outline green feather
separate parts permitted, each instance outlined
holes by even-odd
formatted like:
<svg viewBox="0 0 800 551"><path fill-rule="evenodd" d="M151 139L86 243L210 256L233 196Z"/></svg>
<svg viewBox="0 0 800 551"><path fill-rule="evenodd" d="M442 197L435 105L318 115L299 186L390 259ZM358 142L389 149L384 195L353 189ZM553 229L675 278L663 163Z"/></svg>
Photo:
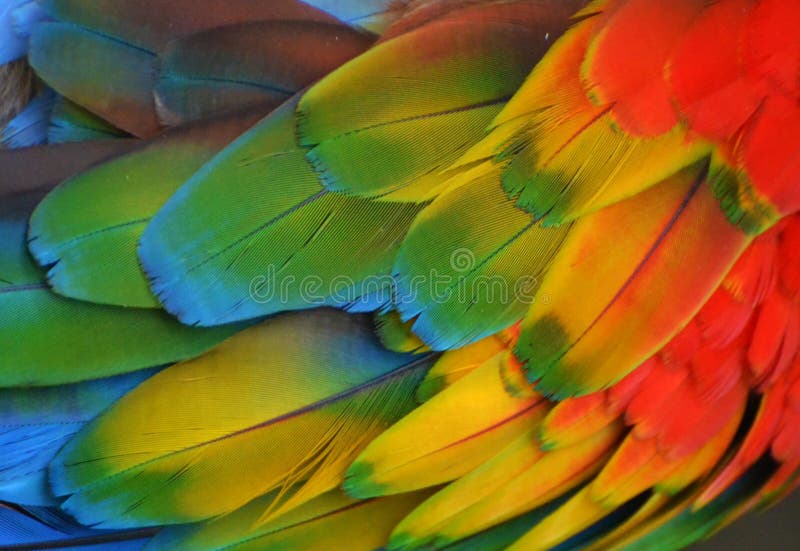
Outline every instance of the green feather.
<svg viewBox="0 0 800 551"><path fill-rule="evenodd" d="M295 309L305 309L327 304L345 307L355 302L369 309L372 295L382 295L381 303L389 300L393 282L389 271L397 248L420 207L412 204L381 203L329 193L322 187L304 155L305 151L295 144L294 103L289 102L230 145L179 190L153 220L144 233L139 253L154 290L165 307L186 323L210 325Z"/></svg>
<svg viewBox="0 0 800 551"><path fill-rule="evenodd" d="M298 107L298 133L301 144L312 148L309 157L329 190L360 196L396 200L425 201L433 198L441 187L443 172L485 134L486 129L508 99L520 85L536 60L536 52L531 53L531 45L543 25L523 20L517 25L501 24L481 12L473 16L435 22L379 45L328 76L306 93Z"/></svg>
<svg viewBox="0 0 800 551"><path fill-rule="evenodd" d="M230 326L207 330L183 326L163 312L134 309L122 309L69 300L52 293L45 282L44 275L28 255L25 240L26 221L32 208L41 197L41 192L15 193L13 189L0 195L0 311L2 315L0 326L0 386L53 385L104 377L168 363L198 355L238 330L242 326Z"/></svg>
<svg viewBox="0 0 800 551"><path fill-rule="evenodd" d="M41 265L49 267L48 281L56 292L65 296L99 303L132 307L158 307L159 303L151 293L138 261L136 249L139 238L148 222L180 185L219 150L258 119L258 110L251 114L232 117L175 131L134 152L83 173L61 184L39 204L31 218L29 233L31 252Z"/></svg>
<svg viewBox="0 0 800 551"><path fill-rule="evenodd" d="M569 227L545 228L534 225L532 216L515 206L502 190L497 170L485 165L466 173L468 183L441 196L422 212L412 227L399 252L395 264L398 283L398 308L405 319L416 319L412 329L427 344L435 349L447 349L461 346L492 334L520 320L534 301L541 278L569 231Z"/></svg>

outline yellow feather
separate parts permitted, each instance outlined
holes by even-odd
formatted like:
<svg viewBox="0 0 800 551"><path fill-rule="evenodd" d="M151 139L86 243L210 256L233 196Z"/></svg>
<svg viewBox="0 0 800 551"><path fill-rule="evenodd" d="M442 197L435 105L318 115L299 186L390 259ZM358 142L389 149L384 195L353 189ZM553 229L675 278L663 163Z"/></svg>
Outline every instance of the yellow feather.
<svg viewBox="0 0 800 551"><path fill-rule="evenodd" d="M491 358L507 348L502 334L496 334L464 347L445 352L430 370L417 390L417 399L424 402L462 378Z"/></svg>
<svg viewBox="0 0 800 551"><path fill-rule="evenodd" d="M401 420L371 443L358 458L348 472L345 487L351 495L362 497L398 493L436 485L461 477L480 465L517 437L538 424L542 414L538 399L512 397L507 393L500 376L502 357L501 352L435 396Z"/></svg>
<svg viewBox="0 0 800 551"><path fill-rule="evenodd" d="M583 489L557 510L546 518L534 528L508 548L508 551L543 551L551 548L565 541L582 530L590 526L612 511L592 500L588 491Z"/></svg>
<svg viewBox="0 0 800 551"><path fill-rule="evenodd" d="M425 370L424 361L383 350L366 319L339 312L321 310L314 313L292 313L273 318L240 333L199 358L171 366L129 393L62 450L50 473L57 492L71 495L63 506L89 523L129 526L193 522L231 512L261 495L273 493L273 504L261 521L339 486L349 465L367 444L413 407L413 393ZM258 476L241 476L244 471Z"/></svg>
<svg viewBox="0 0 800 551"><path fill-rule="evenodd" d="M258 499L229 515L198 525L163 530L147 547L153 551L171 551L175 549L190 549L194 551L221 551L234 549L238 551L284 550L288 551L297 549L326 551L339 548L345 543L348 550L369 551L382 547L387 541L391 529L401 517L428 495L425 491L392 497L358 501L338 490L321 495L298 508L265 524L258 521L270 504L269 496Z"/></svg>
<svg viewBox="0 0 800 551"><path fill-rule="evenodd" d="M693 167L632 198L586 217L577 222L539 288L538 297L549 299L535 301L523 323L517 352L528 364L532 378L541 379L540 390L565 396L579 395L605 388L616 382L659 349L689 320L709 297L749 241L747 236L727 221L709 185L698 182L701 167Z"/></svg>
<svg viewBox="0 0 800 551"><path fill-rule="evenodd" d="M420 546L433 539L444 526L461 512L485 498L498 489L510 483L515 483L515 479L544 455L535 436L535 429L522 434L497 455L470 473L453 482L424 502L403 520L393 531L392 542L403 542L394 546L404 548Z"/></svg>
<svg viewBox="0 0 800 551"><path fill-rule="evenodd" d="M622 423L617 422L600 431L587 440L575 446L546 453L529 468L483 498L479 502L460 513L440 531L440 538L444 541L454 541L488 528L545 504L573 489L593 475L601 468L623 431Z"/></svg>

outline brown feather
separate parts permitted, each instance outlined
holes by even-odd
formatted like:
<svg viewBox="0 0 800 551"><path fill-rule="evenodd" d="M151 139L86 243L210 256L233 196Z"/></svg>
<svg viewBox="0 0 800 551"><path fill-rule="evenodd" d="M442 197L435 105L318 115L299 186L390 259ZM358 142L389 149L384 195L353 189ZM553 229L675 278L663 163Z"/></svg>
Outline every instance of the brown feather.
<svg viewBox="0 0 800 551"><path fill-rule="evenodd" d="M20 60L4 65L0 65L0 128L16 115L29 100L32 96L36 87L36 82L32 71L24 60Z"/></svg>

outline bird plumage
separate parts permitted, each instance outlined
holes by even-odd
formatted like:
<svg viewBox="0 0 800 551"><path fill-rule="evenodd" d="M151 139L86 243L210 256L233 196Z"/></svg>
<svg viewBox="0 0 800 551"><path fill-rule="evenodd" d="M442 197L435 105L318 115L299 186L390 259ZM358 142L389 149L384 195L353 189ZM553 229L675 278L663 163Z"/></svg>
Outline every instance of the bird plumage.
<svg viewBox="0 0 800 551"><path fill-rule="evenodd" d="M5 146L45 145L0 152L0 501L0 545L98 547L117 540L145 549L465 549L682 548L792 491L800 466L800 224L798 72L800 53L797 6L777 0L594 0L388 0L233 2L38 0L0 9L1 60L24 55L43 83L41 94L0 132Z"/></svg>

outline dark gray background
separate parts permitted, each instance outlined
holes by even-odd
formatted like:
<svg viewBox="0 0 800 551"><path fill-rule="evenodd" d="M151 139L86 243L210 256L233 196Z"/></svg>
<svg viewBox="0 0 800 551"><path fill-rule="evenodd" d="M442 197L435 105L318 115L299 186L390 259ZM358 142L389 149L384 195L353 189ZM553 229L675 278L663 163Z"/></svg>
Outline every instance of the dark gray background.
<svg viewBox="0 0 800 551"><path fill-rule="evenodd" d="M787 550L791 551L800 550L800 491L796 491L788 499L769 510L761 513L750 514L714 536L711 540L692 547L692 551L780 551Z"/></svg>

